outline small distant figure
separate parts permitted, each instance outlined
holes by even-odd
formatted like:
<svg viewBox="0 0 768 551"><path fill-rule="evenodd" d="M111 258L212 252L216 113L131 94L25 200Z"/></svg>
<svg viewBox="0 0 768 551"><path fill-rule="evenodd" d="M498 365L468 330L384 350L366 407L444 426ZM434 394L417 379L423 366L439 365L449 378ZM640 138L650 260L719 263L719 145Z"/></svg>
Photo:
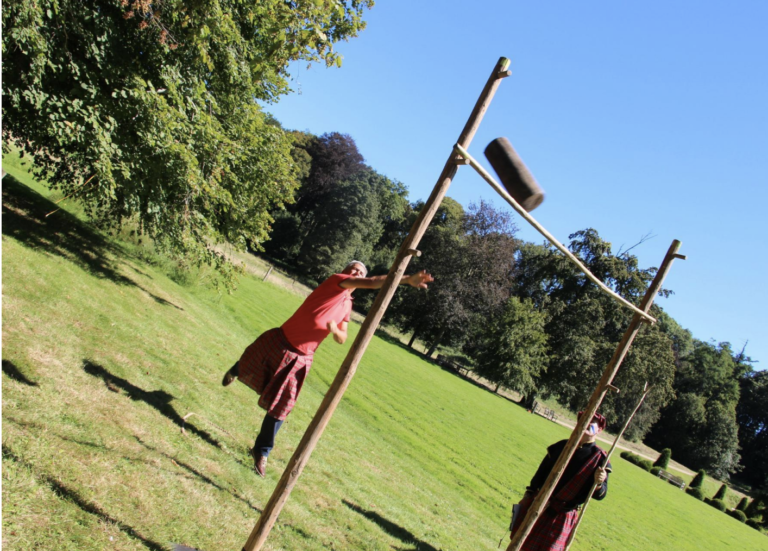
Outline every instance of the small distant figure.
<svg viewBox="0 0 768 551"><path fill-rule="evenodd" d="M565 551L570 534L577 519L579 507L586 501L594 480L598 485L591 498L599 500L604 499L607 493L608 473L612 471L610 462L602 469L600 465L608 454L595 444L596 436L606 428L606 417L596 413L588 427L550 498L548 505L543 511L522 546L520 551ZM568 440L562 440L548 447L546 456L541 463L538 469L519 504L514 505L510 539L515 534L532 503L550 473ZM579 412L579 419L583 412Z"/></svg>
<svg viewBox="0 0 768 551"><path fill-rule="evenodd" d="M271 329L263 333L245 350L240 358L224 375L222 384L228 387L236 378L260 395L258 405L266 411L261 428L250 454L254 461L254 469L261 477L265 476L267 458L274 445L275 436L283 422L294 406L312 364L314 352L325 338L330 334L339 345L346 341L352 303L351 293L357 288L377 289L383 286L387 276L367 276L367 269L361 261L352 260L341 273L330 276L310 294L299 308L281 327ZM425 288L434 278L423 270L409 276L403 276L399 283L411 285L416 288Z"/></svg>

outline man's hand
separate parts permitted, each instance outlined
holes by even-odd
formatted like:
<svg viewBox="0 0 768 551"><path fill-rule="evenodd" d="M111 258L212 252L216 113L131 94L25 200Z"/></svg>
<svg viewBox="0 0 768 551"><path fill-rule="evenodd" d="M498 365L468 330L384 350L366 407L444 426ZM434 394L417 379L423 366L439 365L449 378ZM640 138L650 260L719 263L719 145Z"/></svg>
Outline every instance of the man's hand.
<svg viewBox="0 0 768 551"><path fill-rule="evenodd" d="M406 278L406 283L411 286L415 288L419 288L426 289L429 283L435 281L432 275L423 270L417 272Z"/></svg>
<svg viewBox="0 0 768 551"><path fill-rule="evenodd" d="M335 321L332 320L327 323L327 327L328 331L332 334L335 341L340 344L344 343L347 337L347 323L343 321L340 328Z"/></svg>
<svg viewBox="0 0 768 551"><path fill-rule="evenodd" d="M607 476L606 471L604 468L598 467L595 472L594 476L594 480L596 484L600 485L606 480Z"/></svg>

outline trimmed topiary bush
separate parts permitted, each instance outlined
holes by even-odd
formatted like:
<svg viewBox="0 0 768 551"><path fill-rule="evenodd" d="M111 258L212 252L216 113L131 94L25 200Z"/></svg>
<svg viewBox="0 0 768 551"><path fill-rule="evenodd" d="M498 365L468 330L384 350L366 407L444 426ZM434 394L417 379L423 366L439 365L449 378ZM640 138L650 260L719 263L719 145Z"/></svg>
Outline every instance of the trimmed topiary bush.
<svg viewBox="0 0 768 551"><path fill-rule="evenodd" d="M633 453L628 451L626 451L621 453L621 457L631 463L636 464L634 465L639 465L640 457Z"/></svg>
<svg viewBox="0 0 768 551"><path fill-rule="evenodd" d="M650 472L653 467L653 465L651 461L644 459L640 458L638 465L639 466L649 472Z"/></svg>
<svg viewBox="0 0 768 551"><path fill-rule="evenodd" d="M687 493L693 497L700 500L704 500L704 497L702 492L700 488L697 488L689 486L686 490L686 494Z"/></svg>
<svg viewBox="0 0 768 551"><path fill-rule="evenodd" d="M653 466L651 470L650 469L651 474L655 476L659 476L659 474L662 469L661 467L657 466Z"/></svg>
<svg viewBox="0 0 768 551"><path fill-rule="evenodd" d="M761 530L761 519L757 518L751 518L746 521L747 526L749 526L757 530Z"/></svg>
<svg viewBox="0 0 768 551"><path fill-rule="evenodd" d="M722 512L725 512L727 507L726 506L723 500L712 499L710 500L705 500L708 504Z"/></svg>
<svg viewBox="0 0 768 551"><path fill-rule="evenodd" d="M713 498L713 500L719 500L723 501L725 499L726 495L727 488L726 484L722 484L721 486Z"/></svg>
<svg viewBox="0 0 768 551"><path fill-rule="evenodd" d="M747 496L743 497L742 498L736 508L738 510L746 513L747 508L749 503L749 500Z"/></svg>
<svg viewBox="0 0 768 551"><path fill-rule="evenodd" d="M667 469L669 462L671 458L671 449L665 447L657 459L653 464L653 466L659 467L662 469Z"/></svg>
<svg viewBox="0 0 768 551"><path fill-rule="evenodd" d="M701 488L703 484L706 475L706 471L703 469L698 471L698 472L688 487L695 488Z"/></svg>
<svg viewBox="0 0 768 551"><path fill-rule="evenodd" d="M734 509L727 512L729 515L743 523L745 523L747 520L746 514L742 511L738 509Z"/></svg>

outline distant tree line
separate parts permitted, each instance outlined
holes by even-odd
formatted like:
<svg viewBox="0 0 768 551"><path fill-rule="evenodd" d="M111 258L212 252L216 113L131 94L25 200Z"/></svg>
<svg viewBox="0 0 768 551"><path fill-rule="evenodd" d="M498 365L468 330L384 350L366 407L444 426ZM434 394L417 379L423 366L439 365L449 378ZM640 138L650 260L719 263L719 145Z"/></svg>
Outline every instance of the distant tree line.
<svg viewBox="0 0 768 551"><path fill-rule="evenodd" d="M394 298L385 320L410 336L409 347L419 338L431 357L440 346L465 355L475 372L497 386L518 391L528 405L537 397L553 397L574 412L584 407L630 321L631 313L585 278L574 265L550 245L523 242L516 237L517 228L511 215L482 200L464 209L458 202L446 197L419 246L424 255L411 261L411 269L427 269L436 279L425 293L403 288ZM767 433L768 377L751 369L752 362L743 352L735 353L728 343L713 344L696 339L656 304L651 309L659 322L640 331L614 382L622 392L607 395L602 407L614 430L620 428L641 395L646 381L655 386L627 431L628 438L673 451L675 458L692 468L704 470L724 480L734 473L754 487L768 489L768 441ZM275 221L270 240L263 244L267 255L290 266L310 282L318 282L355 258L367 263L373 273L385 273L424 203L409 201L406 186L377 172L364 161L352 137L334 132L319 136L293 131L292 157L300 176L294 202L272 212ZM568 248L611 289L638 304L657 270L640 266L630 249L615 253L593 228L570 234ZM355 300L357 310L367 311L376 292L363 292Z"/></svg>

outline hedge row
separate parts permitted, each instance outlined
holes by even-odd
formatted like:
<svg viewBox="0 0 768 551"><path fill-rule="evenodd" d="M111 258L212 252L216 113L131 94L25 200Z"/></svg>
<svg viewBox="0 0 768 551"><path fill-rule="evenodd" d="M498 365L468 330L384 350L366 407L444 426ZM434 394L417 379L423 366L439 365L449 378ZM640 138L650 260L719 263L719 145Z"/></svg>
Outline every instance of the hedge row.
<svg viewBox="0 0 768 551"><path fill-rule="evenodd" d="M745 512L748 502L747 498L743 498L736 509L728 510L724 500L726 495L727 487L724 483L712 498L708 498L703 495L702 487L706 474L705 470L700 470L685 491L694 498L704 501L711 506L731 516L737 520L757 530L761 530L761 518L756 518L748 519L747 514ZM669 458L662 454L655 464L629 451L621 451L620 457L642 468L657 477L662 468L658 463L668 462Z"/></svg>
<svg viewBox="0 0 768 551"><path fill-rule="evenodd" d="M640 467L649 472L651 472L653 468L653 463L631 452L627 451L620 452L620 457Z"/></svg>

